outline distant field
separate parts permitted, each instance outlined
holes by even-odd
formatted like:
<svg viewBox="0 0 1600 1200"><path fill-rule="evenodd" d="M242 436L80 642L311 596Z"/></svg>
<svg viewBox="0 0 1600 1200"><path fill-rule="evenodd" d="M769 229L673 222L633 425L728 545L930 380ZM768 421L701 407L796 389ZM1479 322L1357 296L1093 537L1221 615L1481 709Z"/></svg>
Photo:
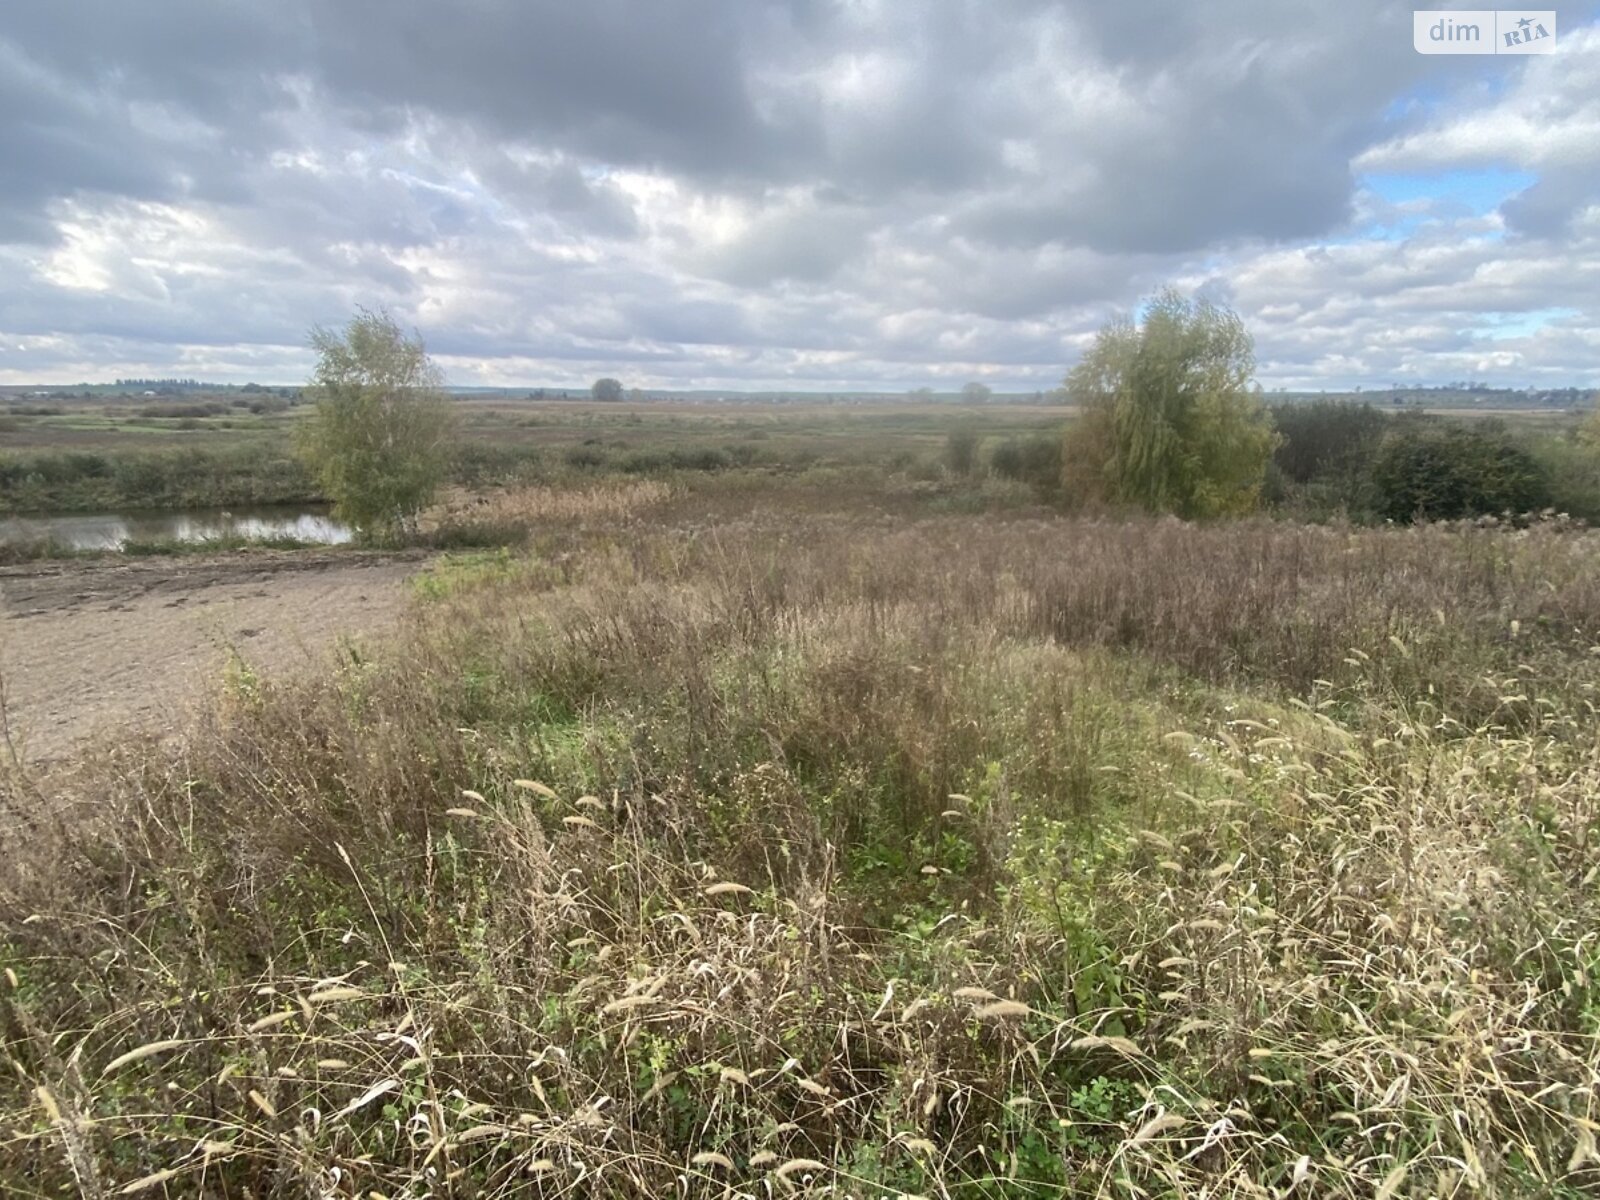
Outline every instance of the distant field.
<svg viewBox="0 0 1600 1200"><path fill-rule="evenodd" d="M580 445L596 445L623 452L661 448L759 446L766 456L781 458L797 453L852 460L937 447L952 429L968 428L986 438L1059 430L1071 410L1031 405L960 406L885 402L876 405L716 404L673 402L612 405L589 402L543 402L515 405L467 400L460 405L466 437L559 449Z"/></svg>
<svg viewBox="0 0 1600 1200"><path fill-rule="evenodd" d="M300 414L296 411L258 415L241 409L214 415L187 413L177 416L152 416L142 411L156 402L117 400L21 401L0 399L0 450L60 450L114 451L135 446L142 449L169 446L215 445L222 441L241 443L285 438ZM171 408L189 407L191 402L164 400L160 405Z"/></svg>
<svg viewBox="0 0 1600 1200"><path fill-rule="evenodd" d="M1584 414L1569 408L1500 408L1465 406L1454 407L1426 408L1419 410L1429 415L1465 419L1494 419L1502 421L1509 425L1546 428L1570 425Z"/></svg>
<svg viewBox="0 0 1600 1200"><path fill-rule="evenodd" d="M1070 409L1060 406L994 404L981 406L887 402L869 405L671 402L604 404L591 401L509 401L496 398L455 400L467 438L561 445L601 436L619 447L636 448L660 439L735 440L779 436L791 439L813 438L825 443L869 437L917 442L940 437L956 426L970 426L989 436L1053 428ZM15 415L0 401L0 447L118 449L133 435L140 444L214 445L220 442L285 439L306 410L304 406L269 415L232 412L217 415L147 416L136 403L79 401L49 415Z"/></svg>
<svg viewBox="0 0 1600 1200"><path fill-rule="evenodd" d="M564 485L615 476L681 477L703 483L714 477L859 471L870 492L899 497L908 483L944 489L946 502L979 507L1022 494L1046 500L1061 484L1060 437L1074 415L1069 406L1003 403L979 405L884 399L851 402L653 401L608 404L587 400L512 399L493 395L458 398L459 435L449 472L450 483L473 492L534 483ZM309 409L280 396L256 397L252 402L279 410L253 413L232 398L202 395L177 399L101 398L44 404L12 399L0 404L0 515L319 504L327 499L294 453L294 431ZM1587 520L1600 513L1600 488L1585 457L1573 451L1571 435L1582 415L1564 408L1445 407L1437 411L1377 406L1383 417L1434 417L1446 422L1497 423L1538 456L1551 483L1549 505ZM1323 518L1341 511L1358 520L1372 519L1371 497L1358 487L1298 491L1273 476L1264 492L1269 506ZM972 449L972 463L956 468L948 458L964 440Z"/></svg>
<svg viewBox="0 0 1600 1200"><path fill-rule="evenodd" d="M515 401L471 398L456 401L461 436L452 477L469 488L609 473L652 474L666 471L787 470L875 464L903 471L931 470L951 433L962 429L985 441L1058 435L1071 411L1064 407L998 404L981 406L888 402L861 405L677 402L606 404L589 401ZM151 405L118 400L62 403L60 413L17 413L0 404L0 512L86 510L128 506L157 507L308 502L322 499L293 456L293 430L308 409L303 406L261 415L233 409L212 415L184 412L185 402L163 401L159 407L177 415L150 416Z"/></svg>

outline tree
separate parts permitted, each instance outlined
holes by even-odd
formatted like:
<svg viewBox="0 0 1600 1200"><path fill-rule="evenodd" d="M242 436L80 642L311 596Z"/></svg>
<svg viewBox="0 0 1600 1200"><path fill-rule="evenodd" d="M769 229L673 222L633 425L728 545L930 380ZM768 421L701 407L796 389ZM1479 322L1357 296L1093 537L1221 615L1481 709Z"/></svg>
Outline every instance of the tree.
<svg viewBox="0 0 1600 1200"><path fill-rule="evenodd" d="M1279 439L1269 468L1264 495L1268 503L1287 506L1302 514L1329 516L1337 514L1363 519L1374 515L1377 503L1370 467L1387 431L1399 419L1369 403L1356 403L1346 400L1319 399L1306 401L1282 401L1269 410Z"/></svg>
<svg viewBox="0 0 1600 1200"><path fill-rule="evenodd" d="M1334 400L1281 403L1269 412L1280 438L1273 455L1273 464L1286 480L1300 485L1331 476L1348 476L1365 472L1392 419L1371 404Z"/></svg>
<svg viewBox="0 0 1600 1200"><path fill-rule="evenodd" d="M591 388L591 393L594 400L605 402L620 402L624 396L624 389L622 383L616 379L607 377L595 380Z"/></svg>
<svg viewBox="0 0 1600 1200"><path fill-rule="evenodd" d="M1252 378L1254 367L1253 343L1238 314L1204 300L1190 300L1169 288L1148 305L1141 326L1123 319L1106 326L1065 383L1070 401L1084 410L1064 445L1064 483L1073 494L1194 518L1245 512L1256 506L1276 437Z"/></svg>
<svg viewBox="0 0 1600 1200"><path fill-rule="evenodd" d="M1593 402L1592 410L1581 426L1578 433L1578 440L1595 450L1600 452L1600 393L1596 393Z"/></svg>
<svg viewBox="0 0 1600 1200"><path fill-rule="evenodd" d="M967 403L977 404L988 403L992 398L993 394L991 389L986 385L980 382L973 381L964 385L961 394L963 401Z"/></svg>
<svg viewBox="0 0 1600 1200"><path fill-rule="evenodd" d="M1373 462L1372 475L1381 514L1401 524L1415 520L1446 520L1483 515L1532 513L1549 505L1551 498L1548 480L1535 458L1498 425L1488 422L1473 426L1414 419L1399 426L1386 437Z"/></svg>
<svg viewBox="0 0 1600 1200"><path fill-rule="evenodd" d="M953 430L948 434L944 453L945 464L953 474L963 477L972 476L978 465L981 436L976 430L968 425Z"/></svg>
<svg viewBox="0 0 1600 1200"><path fill-rule="evenodd" d="M417 334L407 335L387 312L361 309L342 331L314 328L309 341L319 357L309 389L316 407L299 431L298 450L335 505L336 515L352 524L364 538L385 538L414 527L417 515L430 500L445 471L453 422L440 375Z"/></svg>

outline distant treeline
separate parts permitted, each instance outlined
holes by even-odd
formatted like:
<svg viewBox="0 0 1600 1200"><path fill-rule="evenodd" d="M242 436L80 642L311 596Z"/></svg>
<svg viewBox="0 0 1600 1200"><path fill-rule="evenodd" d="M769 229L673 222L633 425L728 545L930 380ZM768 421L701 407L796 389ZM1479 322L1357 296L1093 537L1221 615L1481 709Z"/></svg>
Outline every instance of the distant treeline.
<svg viewBox="0 0 1600 1200"><path fill-rule="evenodd" d="M116 387L177 390L212 390L220 388L225 385L208 384L192 379L180 379L172 378L150 379L129 378L116 380Z"/></svg>
<svg viewBox="0 0 1600 1200"><path fill-rule="evenodd" d="M1275 402L1288 403L1303 401L1342 401L1394 407L1470 407L1496 409L1561 408L1583 408L1590 404L1594 394L1591 389L1576 387L1542 389L1532 388L1496 388L1483 383L1459 382L1439 385L1412 385L1373 389L1358 388L1348 392L1305 392L1283 391L1275 393L1271 397Z"/></svg>

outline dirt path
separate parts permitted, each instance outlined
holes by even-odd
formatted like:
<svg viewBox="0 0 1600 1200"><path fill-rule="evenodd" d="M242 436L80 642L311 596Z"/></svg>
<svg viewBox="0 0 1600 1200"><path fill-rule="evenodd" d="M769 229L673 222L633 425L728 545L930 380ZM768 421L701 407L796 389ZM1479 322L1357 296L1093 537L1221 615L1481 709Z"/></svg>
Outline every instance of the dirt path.
<svg viewBox="0 0 1600 1200"><path fill-rule="evenodd" d="M158 732L178 726L215 683L230 648L251 664L279 672L322 662L340 634L372 632L393 620L405 601L403 581L420 567L424 554L380 555L343 551L260 552L185 558L67 560L0 569L0 665L13 731L21 734L26 756L36 761L61 755L90 734L119 729Z"/></svg>

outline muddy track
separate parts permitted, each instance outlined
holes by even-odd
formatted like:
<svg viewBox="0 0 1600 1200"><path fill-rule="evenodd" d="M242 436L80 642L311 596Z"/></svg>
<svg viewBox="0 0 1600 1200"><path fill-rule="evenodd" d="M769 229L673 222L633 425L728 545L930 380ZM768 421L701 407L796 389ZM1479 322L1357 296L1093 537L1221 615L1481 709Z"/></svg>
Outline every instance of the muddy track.
<svg viewBox="0 0 1600 1200"><path fill-rule="evenodd" d="M229 652L267 671L301 670L324 662L340 636L378 633L395 619L406 601L404 582L427 558L422 552L387 554L339 550L262 552L185 557L73 560L0 568L0 677L4 683L9 721L30 760L59 757L84 740L127 732L158 735L179 728L213 691Z"/></svg>

